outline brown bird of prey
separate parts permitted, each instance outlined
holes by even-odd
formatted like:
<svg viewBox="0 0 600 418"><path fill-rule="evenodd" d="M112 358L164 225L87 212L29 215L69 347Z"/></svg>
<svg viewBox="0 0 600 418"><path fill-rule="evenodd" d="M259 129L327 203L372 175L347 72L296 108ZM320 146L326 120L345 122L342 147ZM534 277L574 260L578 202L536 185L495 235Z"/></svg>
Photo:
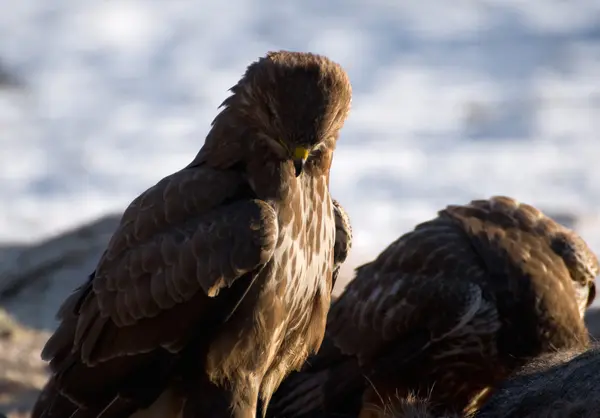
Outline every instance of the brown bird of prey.
<svg viewBox="0 0 600 418"><path fill-rule="evenodd" d="M524 368L502 384L491 396L484 406L475 414L475 418L503 418L507 417L542 418L563 418L596 417L600 416L600 345L594 344L590 349L583 352L579 350L565 350L541 356L527 364Z"/></svg>
<svg viewBox="0 0 600 418"><path fill-rule="evenodd" d="M325 340L318 354L309 358L301 372L291 374L276 391L267 415L276 418L309 417L370 417L370 411L380 411L389 399L404 398L412 394L422 399L429 399L432 413L467 413L478 405L486 391L536 355L561 349L587 346L589 339L583 320L584 311L595 298L594 279L599 269L598 260L581 238L531 206L506 197L494 197L488 200L477 200L463 206L449 206L390 245L373 261L358 268L355 276L330 309Z"/></svg>
<svg viewBox="0 0 600 418"><path fill-rule="evenodd" d="M91 277L64 302L58 313L61 323L44 348L41 356L50 362L52 377L35 407L36 417L64 417L70 401L72 417L123 417L150 406L165 392L187 395L181 411L183 417L255 418L258 397L266 404L286 373L300 367L308 355L319 348L324 334L335 266L336 212L328 190L331 162L337 139L350 108L351 84L342 67L325 57L308 53L273 52L249 65L242 79L233 87L196 158L185 168L161 180L131 202Z"/></svg>

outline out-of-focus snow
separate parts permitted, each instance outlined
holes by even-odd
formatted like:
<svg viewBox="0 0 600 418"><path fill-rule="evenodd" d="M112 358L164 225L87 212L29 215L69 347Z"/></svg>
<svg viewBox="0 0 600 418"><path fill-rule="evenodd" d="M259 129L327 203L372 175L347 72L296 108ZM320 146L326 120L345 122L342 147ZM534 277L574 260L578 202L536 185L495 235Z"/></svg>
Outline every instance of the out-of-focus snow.
<svg viewBox="0 0 600 418"><path fill-rule="evenodd" d="M585 220L581 234L600 251L600 163L600 2L596 0L467 0L447 1L347 0L278 2L274 0L236 0L216 2L184 0L130 0L108 1L76 0L20 0L11 4L0 15L0 58L27 83L25 91L0 92L0 240L33 240L125 207L137 194L164 176L186 165L199 149L221 102L250 62L274 49L307 50L328 55L346 67L354 87L353 109L339 141L332 172L331 191L349 211L355 231L354 253L364 259L374 255L395 238L446 205L503 193L554 212L571 212Z"/></svg>

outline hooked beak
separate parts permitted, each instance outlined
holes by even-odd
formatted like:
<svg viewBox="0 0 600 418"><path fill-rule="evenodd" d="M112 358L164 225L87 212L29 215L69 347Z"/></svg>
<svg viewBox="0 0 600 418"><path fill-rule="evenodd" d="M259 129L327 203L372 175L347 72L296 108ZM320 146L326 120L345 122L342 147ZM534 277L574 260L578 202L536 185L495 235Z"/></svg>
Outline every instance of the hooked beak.
<svg viewBox="0 0 600 418"><path fill-rule="evenodd" d="M295 171L295 176L298 177L302 172L307 159L309 154L309 149L302 147L297 147L294 151L293 160Z"/></svg>

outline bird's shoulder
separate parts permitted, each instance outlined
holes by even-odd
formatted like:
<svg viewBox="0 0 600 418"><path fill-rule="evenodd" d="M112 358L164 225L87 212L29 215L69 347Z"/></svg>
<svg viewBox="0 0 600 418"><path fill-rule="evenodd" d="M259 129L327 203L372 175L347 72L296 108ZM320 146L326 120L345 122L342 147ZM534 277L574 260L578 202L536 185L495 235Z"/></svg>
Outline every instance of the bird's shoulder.
<svg viewBox="0 0 600 418"><path fill-rule="evenodd" d="M264 201L253 197L245 188L243 175L233 170L221 171L203 167L181 170L163 179L136 198L123 214L121 221L89 280L63 303L59 311L59 318L70 332L56 332L44 349L44 357L51 358L67 344L73 344L87 364L118 356L145 352L161 347L176 351L180 349L186 333L199 315L214 314L213 298L230 288L240 279L249 275L237 288L242 295L244 288L250 285L255 272L270 260L277 242L278 226L274 209ZM121 348L116 343L111 346L103 336L110 330L116 332L124 342ZM160 329L175 317L186 314L186 318L168 329ZM134 339L127 337L139 333L141 337ZM234 308L228 303L223 309Z"/></svg>

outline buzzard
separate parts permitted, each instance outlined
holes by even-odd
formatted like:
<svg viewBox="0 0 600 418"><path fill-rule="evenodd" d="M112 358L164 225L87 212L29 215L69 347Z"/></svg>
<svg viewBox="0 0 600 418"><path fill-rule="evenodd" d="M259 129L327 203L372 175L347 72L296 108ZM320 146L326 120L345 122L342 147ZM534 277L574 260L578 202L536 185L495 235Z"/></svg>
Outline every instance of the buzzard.
<svg viewBox="0 0 600 418"><path fill-rule="evenodd" d="M163 396L187 395L177 412L183 417L254 418L259 396L265 404L288 371L299 368L309 354L318 350L324 335L334 270L344 257L334 253L348 246L334 244L337 226L346 222L333 219L342 209L334 206L328 190L330 168L336 141L350 108L351 86L345 70L326 57L313 54L281 51L269 53L250 65L242 78L232 89L199 152L190 165L165 178L136 198L128 207L90 279L65 300L58 313L61 323L44 348L41 356L50 362L52 375L35 408L34 417L101 417L126 417L153 404Z"/></svg>
<svg viewBox="0 0 600 418"><path fill-rule="evenodd" d="M500 386L481 409L475 414L475 418L533 417L546 418L592 417L597 416L600 410L600 345L594 344L591 348L582 352L578 350L563 350L541 356L533 360L517 373Z"/></svg>
<svg viewBox="0 0 600 418"><path fill-rule="evenodd" d="M419 398L430 398L433 414L470 412L486 390L505 378L532 357L561 348L586 347L589 339L582 317L595 296L594 279L599 269L598 260L581 238L531 206L499 195L488 200L477 200L462 206L449 206L439 212L437 217L420 225L391 244L373 261L358 268L355 276L330 309L325 340L318 354L310 358L300 372L291 374L282 384L274 396L267 416L276 418L313 417L369 417L390 399L414 394Z"/></svg>

